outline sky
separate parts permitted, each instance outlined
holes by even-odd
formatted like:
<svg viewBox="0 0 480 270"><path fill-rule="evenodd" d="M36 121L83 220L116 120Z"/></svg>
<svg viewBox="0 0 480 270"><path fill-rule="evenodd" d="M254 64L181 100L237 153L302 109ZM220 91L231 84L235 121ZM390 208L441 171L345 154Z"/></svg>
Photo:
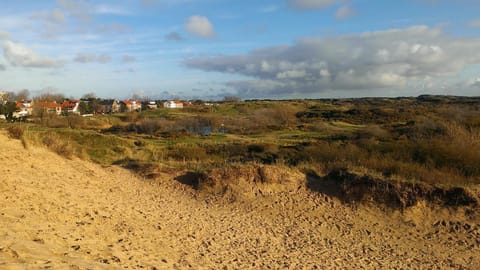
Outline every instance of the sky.
<svg viewBox="0 0 480 270"><path fill-rule="evenodd" d="M32 95L47 93L62 93L66 96L77 98L92 92L102 98L130 98L134 96L155 99L221 99L226 96L235 96L245 99L266 99L417 96L423 94L473 95L480 96L480 0L403 0L399 1L371 0L86 0L19 0L15 1L2 1L0 12L0 91L17 91L28 89Z"/></svg>

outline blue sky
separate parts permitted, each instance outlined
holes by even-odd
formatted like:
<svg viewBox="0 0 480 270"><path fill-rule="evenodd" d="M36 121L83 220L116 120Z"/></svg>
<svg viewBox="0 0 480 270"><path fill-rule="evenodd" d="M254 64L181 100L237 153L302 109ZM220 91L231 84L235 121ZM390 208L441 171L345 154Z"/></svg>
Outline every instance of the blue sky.
<svg viewBox="0 0 480 270"><path fill-rule="evenodd" d="M45 92L58 92L76 98L92 91L101 97L127 98L136 95L153 98L187 98L220 99L228 94L246 98L312 98L378 96L414 96L425 93L434 94L480 95L480 2L472 0L405 0L399 1L365 0L272 0L257 1L209 0L20 0L4 2L0 11L0 90L15 91L28 88L33 95Z"/></svg>

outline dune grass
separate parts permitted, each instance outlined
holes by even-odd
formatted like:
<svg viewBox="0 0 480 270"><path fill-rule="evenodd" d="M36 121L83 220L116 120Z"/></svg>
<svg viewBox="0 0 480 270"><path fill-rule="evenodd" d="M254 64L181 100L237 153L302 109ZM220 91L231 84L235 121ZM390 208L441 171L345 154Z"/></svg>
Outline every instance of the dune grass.
<svg viewBox="0 0 480 270"><path fill-rule="evenodd" d="M211 106L196 106L174 110L162 109L137 113L98 116L91 119L52 117L30 124L13 124L21 127L26 142L43 145L66 157L79 156L103 164L119 164L123 161L137 161L143 164L195 169L221 167L227 164L249 163L278 164L301 168L310 168L323 175L338 167L354 168L389 179L402 179L406 181L417 181L440 185L460 186L480 183L480 102L463 98L428 101L411 98L397 99L362 99L290 101L260 101L226 102ZM210 130L209 134L199 134L206 127ZM12 129L11 124L3 123L1 127Z"/></svg>

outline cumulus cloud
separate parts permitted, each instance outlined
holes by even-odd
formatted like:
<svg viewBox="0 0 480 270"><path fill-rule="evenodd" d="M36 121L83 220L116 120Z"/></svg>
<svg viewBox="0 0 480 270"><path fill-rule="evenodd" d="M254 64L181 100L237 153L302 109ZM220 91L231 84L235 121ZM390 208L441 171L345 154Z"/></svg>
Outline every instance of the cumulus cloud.
<svg viewBox="0 0 480 270"><path fill-rule="evenodd" d="M185 39L177 32L172 32L168 33L168 34L164 36L165 40L172 41L184 41Z"/></svg>
<svg viewBox="0 0 480 270"><path fill-rule="evenodd" d="M4 56L7 61L12 65L21 67L42 68L50 68L59 67L63 65L61 61L53 59L48 57L42 56L36 53L31 49L21 44L6 40L3 45Z"/></svg>
<svg viewBox="0 0 480 270"><path fill-rule="evenodd" d="M330 6L336 3L339 0L288 0L288 4L292 7L298 9L304 10L315 9L325 8Z"/></svg>
<svg viewBox="0 0 480 270"><path fill-rule="evenodd" d="M109 55L103 54L95 55L97 54L80 53L82 54L77 54L77 55L74 59L75 62L82 63L98 63L105 64L110 62L111 61L111 57Z"/></svg>
<svg viewBox="0 0 480 270"><path fill-rule="evenodd" d="M354 14L355 16L355 10L353 9L348 5L343 5L337 10L335 15L337 19L346 19L352 17Z"/></svg>
<svg viewBox="0 0 480 270"><path fill-rule="evenodd" d="M414 80L422 80L426 77L452 76L469 65L480 63L480 56L477 52L480 45L480 39L451 37L438 29L425 26L417 26L408 28L332 37L323 39L313 38L305 38L290 46L281 46L259 49L243 55L190 58L184 62L189 68L247 76L252 79L229 82L229 86L250 97L292 94L318 94L323 91L340 90L357 90L407 87L407 82Z"/></svg>
<svg viewBox="0 0 480 270"><path fill-rule="evenodd" d="M479 78L475 78L473 81L473 82L470 83L470 86L477 88L480 88L480 76Z"/></svg>
<svg viewBox="0 0 480 270"><path fill-rule="evenodd" d="M195 15L188 18L185 27L188 32L199 37L207 38L211 38L215 36L215 33L214 28L212 24L207 17L203 16L199 16Z"/></svg>

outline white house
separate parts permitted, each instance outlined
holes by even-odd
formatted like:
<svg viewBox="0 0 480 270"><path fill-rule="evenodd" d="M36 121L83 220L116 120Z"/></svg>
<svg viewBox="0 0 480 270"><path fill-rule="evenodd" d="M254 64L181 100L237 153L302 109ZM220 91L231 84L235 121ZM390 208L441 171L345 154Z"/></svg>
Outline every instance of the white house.
<svg viewBox="0 0 480 270"><path fill-rule="evenodd" d="M17 112L15 112L14 116L17 117L22 117L33 114L32 113L32 109L33 110L31 101L19 101L21 102L17 102L16 106L17 108Z"/></svg>
<svg viewBox="0 0 480 270"><path fill-rule="evenodd" d="M168 102L164 102L164 107L167 108L183 108L183 106L184 106L182 102L178 101L166 101Z"/></svg>
<svg viewBox="0 0 480 270"><path fill-rule="evenodd" d="M146 107L149 109L157 109L158 107L155 101L147 101L149 102L145 102Z"/></svg>
<svg viewBox="0 0 480 270"><path fill-rule="evenodd" d="M80 109L79 104L80 106L80 101L78 100L65 100L62 104L62 110L65 114L66 113L80 114Z"/></svg>

